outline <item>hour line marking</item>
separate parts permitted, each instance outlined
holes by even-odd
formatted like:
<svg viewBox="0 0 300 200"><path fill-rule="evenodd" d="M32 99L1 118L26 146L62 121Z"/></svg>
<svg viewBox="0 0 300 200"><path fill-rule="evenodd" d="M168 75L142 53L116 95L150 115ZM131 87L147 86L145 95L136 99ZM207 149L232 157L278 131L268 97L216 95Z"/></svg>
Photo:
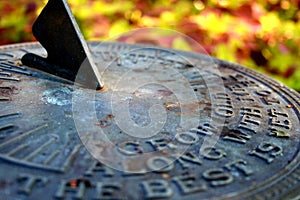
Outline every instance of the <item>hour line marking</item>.
<svg viewBox="0 0 300 200"><path fill-rule="evenodd" d="M38 131L42 129L47 127L48 125L46 124L41 126L40 126L25 133L17 137L11 139L1 144L0 145L0 149L4 148L10 145L20 141L34 134Z"/></svg>
<svg viewBox="0 0 300 200"><path fill-rule="evenodd" d="M52 144L56 141L56 137L55 139L54 137L52 138L47 142L43 145L38 148L34 151L25 157L24 160L30 161L31 160L35 157L41 152L46 149L46 148Z"/></svg>

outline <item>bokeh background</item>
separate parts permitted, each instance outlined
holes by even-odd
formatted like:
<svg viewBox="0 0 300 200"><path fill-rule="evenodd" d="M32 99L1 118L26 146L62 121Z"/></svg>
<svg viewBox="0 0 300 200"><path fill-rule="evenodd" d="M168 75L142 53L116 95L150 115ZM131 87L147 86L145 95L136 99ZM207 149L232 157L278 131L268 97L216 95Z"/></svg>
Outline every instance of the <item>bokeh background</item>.
<svg viewBox="0 0 300 200"><path fill-rule="evenodd" d="M120 0L68 0L77 21L84 35L87 40L106 40L128 31L145 27L157 27L175 30L197 41L211 55L221 59L239 63L273 77L299 92L300 88L300 0L193 0L134 0L130 1ZM0 45L36 40L31 34L31 26L47 1L39 0L0 0ZM182 37L171 33L159 37L145 34L139 34L134 37L120 37L119 41L134 43L144 43L174 48L189 51L198 51L194 44Z"/></svg>

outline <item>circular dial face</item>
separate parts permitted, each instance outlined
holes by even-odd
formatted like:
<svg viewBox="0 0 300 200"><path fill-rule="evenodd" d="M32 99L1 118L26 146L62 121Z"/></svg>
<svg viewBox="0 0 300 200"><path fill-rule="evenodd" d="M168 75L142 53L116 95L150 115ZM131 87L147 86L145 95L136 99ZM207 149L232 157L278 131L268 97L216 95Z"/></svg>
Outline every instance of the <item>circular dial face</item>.
<svg viewBox="0 0 300 200"><path fill-rule="evenodd" d="M47 54L38 43L31 43L1 47L0 53L0 195L6 199L178 199L269 199L295 197L297 193L300 171L298 166L299 156L299 95L288 88L260 74L240 66L197 54L146 46L114 43L101 43L95 42L89 44L102 75L106 88L97 92L71 85L56 77L28 68L20 63L20 59L25 53L30 52L44 56Z"/></svg>

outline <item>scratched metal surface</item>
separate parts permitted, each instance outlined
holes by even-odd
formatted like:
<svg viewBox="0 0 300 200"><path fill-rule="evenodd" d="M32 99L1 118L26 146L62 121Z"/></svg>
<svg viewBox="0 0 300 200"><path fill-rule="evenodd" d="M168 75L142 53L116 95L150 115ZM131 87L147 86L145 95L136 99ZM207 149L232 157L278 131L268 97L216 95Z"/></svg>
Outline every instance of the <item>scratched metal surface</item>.
<svg viewBox="0 0 300 200"><path fill-rule="evenodd" d="M299 94L265 76L238 65L214 59L213 61L221 73L217 75L210 72L211 65L210 58L196 54L152 47L114 43L94 43L89 43L98 66L104 63L109 66L103 79L108 90L94 94L94 99L90 99L89 90L77 88L44 74L21 65L18 61L27 51L45 56L45 51L36 43L28 43L0 47L0 199L190 199L284 199L297 198L300 178L299 157L299 138L300 134L299 117ZM140 66L146 63L159 67L174 69L186 78L197 99L195 104L179 104L176 95L164 87L153 85L142 87L132 94L130 112L135 124L146 125L152 122L147 111L153 99L159 99L164 103L167 116L165 125L160 132L152 137L137 140L130 135L123 133L116 123L109 101L117 89L121 94L127 91L111 87L125 73L130 69L132 78L142 73ZM80 131L93 132L97 126L101 128L108 136L114 147L100 153L125 159L118 170L106 166L96 160L88 147L82 145ZM220 137L208 155L199 155L199 150L206 137L211 137L219 126L223 123ZM187 123L195 119L199 120L199 124L191 130L184 130L185 136L175 137L183 114ZM94 104L98 122L90 125L89 116L80 118L89 101ZM162 81L176 82L179 78L174 74L162 74L150 70L146 72ZM198 74L194 66L177 59L179 55L198 65L202 74ZM174 162L164 169L158 169L157 162L166 162L175 156ZM185 150L178 158L171 152L179 146L185 146ZM154 156L133 159L153 151L162 152ZM224 84L224 89L213 80L221 78ZM79 116L80 128L74 125L74 118ZM137 174L129 172L138 168L141 172ZM116 59L116 55L121 52L131 52L123 54ZM125 100L120 99L119 105ZM78 106L74 109L74 103Z"/></svg>

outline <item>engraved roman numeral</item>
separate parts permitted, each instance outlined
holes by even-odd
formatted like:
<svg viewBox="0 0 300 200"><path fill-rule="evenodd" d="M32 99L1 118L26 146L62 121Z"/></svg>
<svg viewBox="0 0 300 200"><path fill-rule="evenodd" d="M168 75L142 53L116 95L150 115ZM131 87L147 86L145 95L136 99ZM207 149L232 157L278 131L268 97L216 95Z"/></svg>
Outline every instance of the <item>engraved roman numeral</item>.
<svg viewBox="0 0 300 200"><path fill-rule="evenodd" d="M11 72L25 75L29 75L30 77L31 73L27 71L17 70L19 69L7 68L2 65L4 64L0 64L0 68L1 70Z"/></svg>
<svg viewBox="0 0 300 200"><path fill-rule="evenodd" d="M53 146L58 141L59 137L55 135L44 135L40 136L41 140L32 140L28 141L29 138L35 137L40 134L45 132L41 132L49 126L45 124L34 129L28 131L22 134L7 140L0 144L0 159L9 162L27 167L36 168L44 170L62 173L66 172L73 163L79 151L83 144L76 145L72 150L70 154L65 157L63 151L57 149L53 150ZM3 130L14 126L10 124L2 127ZM29 152L28 154L24 156L24 152ZM39 143L43 142L42 145ZM0 129L1 132L1 126Z"/></svg>
<svg viewBox="0 0 300 200"><path fill-rule="evenodd" d="M0 120L3 119L9 118L12 117L20 117L21 115L21 113L9 113L7 114L0 114Z"/></svg>
<svg viewBox="0 0 300 200"><path fill-rule="evenodd" d="M61 152L57 150L53 152L52 152L48 158L43 161L43 164L46 165L47 165L53 161L60 153Z"/></svg>
<svg viewBox="0 0 300 200"><path fill-rule="evenodd" d="M15 63L11 61L7 62L1 62L0 65L0 80L9 81L20 81L20 79L16 77L12 77L12 73L14 73L31 76L32 75L31 72L27 71L27 68L23 66L19 66Z"/></svg>
<svg viewBox="0 0 300 200"><path fill-rule="evenodd" d="M9 81L20 81L20 79L15 77L12 77L0 76L0 80Z"/></svg>
<svg viewBox="0 0 300 200"><path fill-rule="evenodd" d="M5 60L10 59L14 58L14 55L6 53L0 53L0 61L7 61Z"/></svg>
<svg viewBox="0 0 300 200"><path fill-rule="evenodd" d="M47 126L47 124L43 125L27 132L23 134L9 140L1 144L0 145L0 149L2 149L8 146L20 141L25 139L30 136L34 134L38 131L42 129L42 128L46 128Z"/></svg>
<svg viewBox="0 0 300 200"><path fill-rule="evenodd" d="M12 124L5 124L7 125L0 126L0 131L2 131L13 128L15 126Z"/></svg>
<svg viewBox="0 0 300 200"><path fill-rule="evenodd" d="M4 72L4 71L0 69L0 75L7 76L12 76L12 74L8 72Z"/></svg>
<svg viewBox="0 0 300 200"><path fill-rule="evenodd" d="M21 69L25 71L27 70L27 67L23 66L20 66L16 64L16 63L12 61L9 61L5 63L0 63L1 66L5 66L6 68L10 68L10 69L14 68L17 69Z"/></svg>
<svg viewBox="0 0 300 200"><path fill-rule="evenodd" d="M0 101L10 101L10 98L8 97L0 97Z"/></svg>
<svg viewBox="0 0 300 200"><path fill-rule="evenodd" d="M66 160L64 164L63 164L61 169L65 172L68 168L69 170L69 168L74 161L79 151L82 146L82 144L80 144L76 145L73 149L73 150Z"/></svg>
<svg viewBox="0 0 300 200"><path fill-rule="evenodd" d="M52 137L48 142L47 142L43 145L38 148L34 151L32 152L23 159L29 161L36 157L44 150L52 144L57 140L57 136Z"/></svg>
<svg viewBox="0 0 300 200"><path fill-rule="evenodd" d="M0 139L4 139L6 136L7 135L4 135L1 133L2 131L6 131L11 129L15 127L14 126L13 124L8 124L0 126L0 135Z"/></svg>

